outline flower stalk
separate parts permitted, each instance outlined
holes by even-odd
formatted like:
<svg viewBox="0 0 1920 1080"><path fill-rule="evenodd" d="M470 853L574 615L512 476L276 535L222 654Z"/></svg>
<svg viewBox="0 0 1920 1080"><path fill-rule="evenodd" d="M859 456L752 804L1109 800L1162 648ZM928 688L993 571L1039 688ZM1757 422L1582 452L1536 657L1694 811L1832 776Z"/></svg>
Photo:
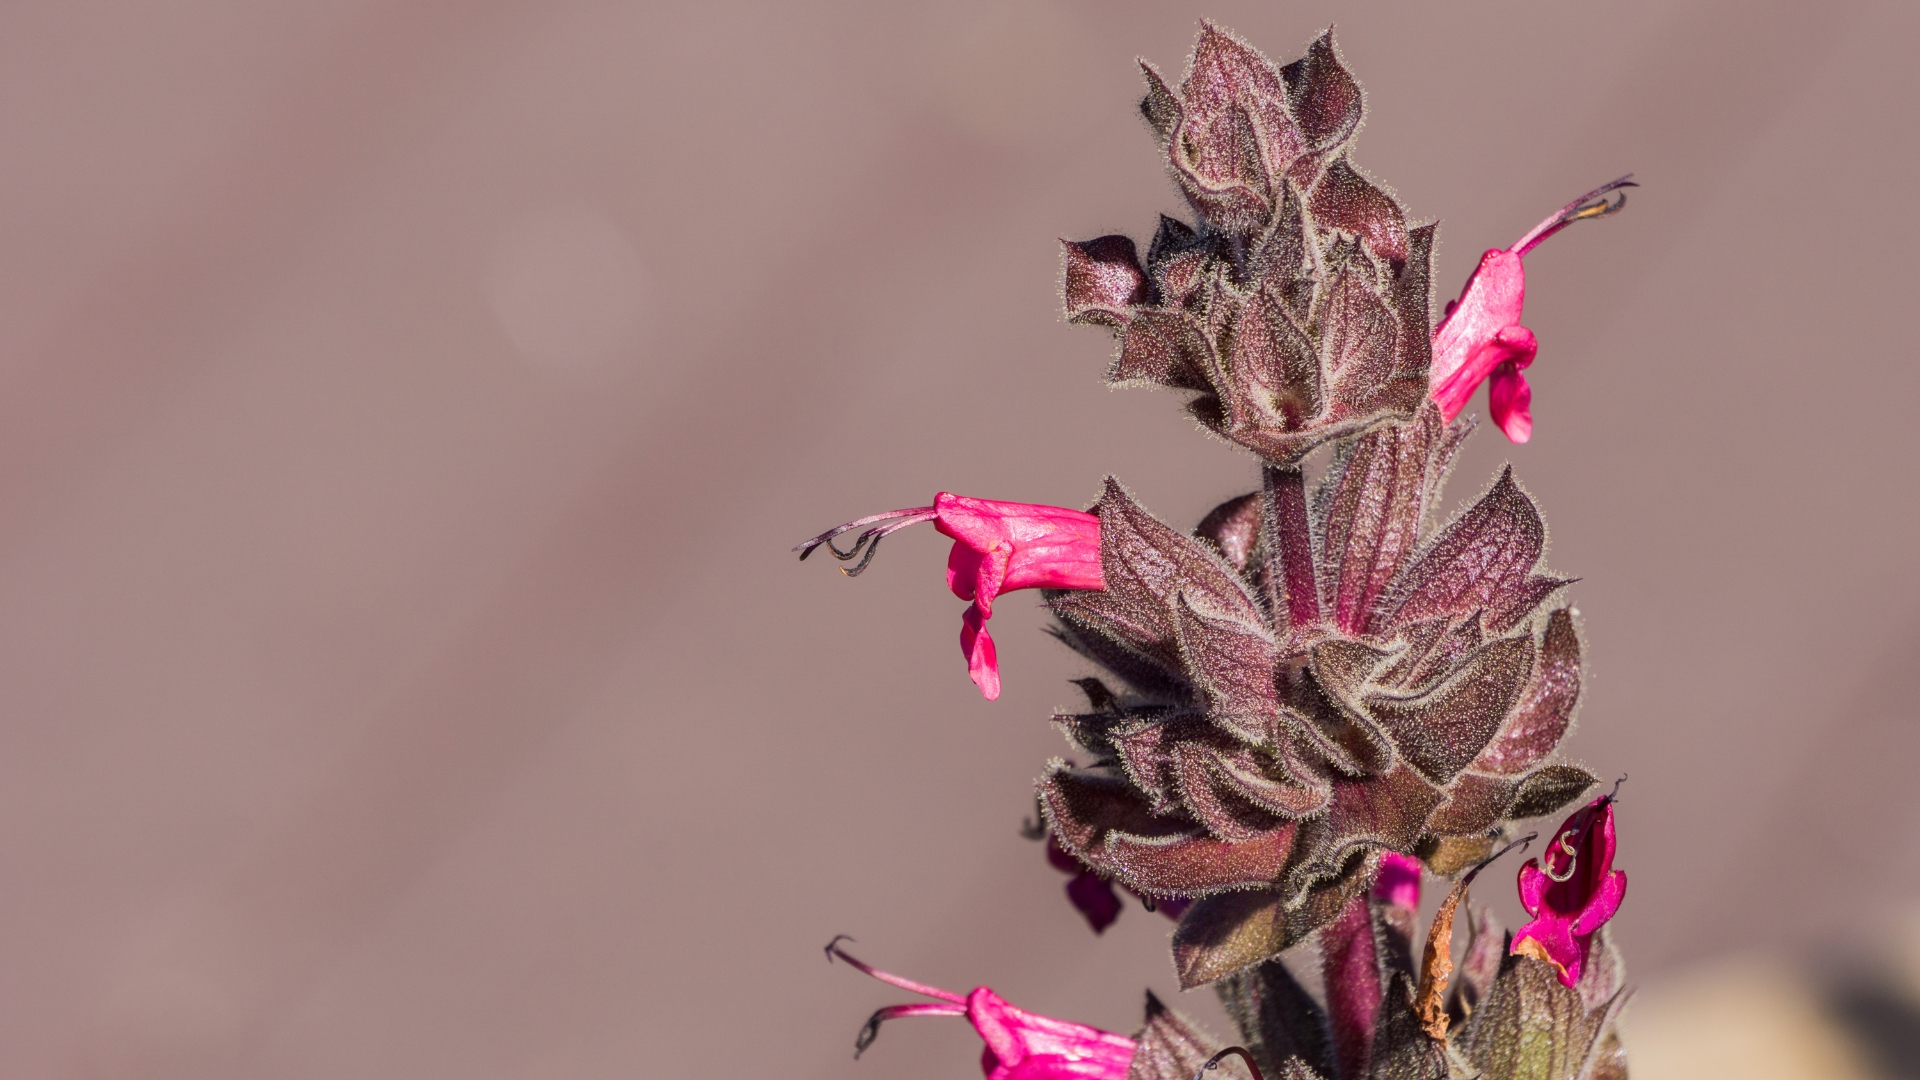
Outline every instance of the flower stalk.
<svg viewBox="0 0 1920 1080"><path fill-rule="evenodd" d="M1227 1046L1148 993L1144 1024L1132 1038L1018 1009L984 986L963 995L872 969L830 942L827 955L925 1000L875 1011L855 1044L863 1052L888 1020L964 1016L981 1036L988 1080L1203 1080L1236 1055L1260 1080L1626 1080L1616 1020L1627 991L1607 925L1624 900L1613 794L1590 798L1599 778L1561 753L1582 696L1584 644L1565 578L1546 569L1543 516L1508 467L1464 511L1442 521L1443 486L1474 423L1464 410L1484 383L1492 421L1516 445L1533 435L1529 368L1540 345L1523 323L1526 255L1571 224L1619 213L1631 174L1572 200L1506 248L1487 251L1436 326L1431 315L1435 223L1418 223L1352 157L1365 100L1327 32L1284 67L1208 22L1177 85L1148 63L1142 112L1186 204L1186 218L1163 216L1147 245L1120 234L1064 243L1062 293L1068 321L1105 327L1117 340L1108 383L1173 389L1203 428L1253 454L1260 480L1186 530L1161 520L1113 476L1087 510L938 493L932 504L858 518L797 546L802 559L823 546L857 577L892 533L926 522L951 539L946 582L966 607L959 639L970 678L988 700L1002 689L989 620L1002 594L1039 589L1061 639L1094 671L1075 680L1086 706L1053 715L1076 758L1051 762L1035 788L1040 816L1024 831L1068 879L1064 893L1097 934L1115 922L1127 892L1176 921L1171 953L1182 988L1214 985L1238 1031ZM1572 810L1516 882L1530 921L1509 939L1467 887L1533 821ZM1427 874L1450 881L1416 964L1413 940ZM1324 992L1310 994L1295 978L1300 946L1312 946ZM1453 923L1465 906L1472 935L1457 970L1452 959Z"/></svg>

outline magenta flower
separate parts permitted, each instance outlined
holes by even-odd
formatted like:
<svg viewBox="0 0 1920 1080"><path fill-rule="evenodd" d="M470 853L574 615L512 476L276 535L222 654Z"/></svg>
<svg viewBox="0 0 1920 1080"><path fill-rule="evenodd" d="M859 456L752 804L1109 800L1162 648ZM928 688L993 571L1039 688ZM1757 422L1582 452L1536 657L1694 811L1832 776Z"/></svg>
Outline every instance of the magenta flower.
<svg viewBox="0 0 1920 1080"><path fill-rule="evenodd" d="M1423 865L1418 859L1392 851L1382 852L1379 869L1373 890L1375 898L1390 905L1416 912L1420 905Z"/></svg>
<svg viewBox="0 0 1920 1080"><path fill-rule="evenodd" d="M1570 988L1578 984L1593 934L1618 911L1628 883L1624 872L1611 870L1616 844L1612 794L1590 803L1563 822L1541 859L1529 859L1518 873L1518 889L1524 909L1534 918L1515 934L1511 952L1543 960L1555 966L1561 982Z"/></svg>
<svg viewBox="0 0 1920 1080"><path fill-rule="evenodd" d="M965 996L914 982L871 967L838 948L839 937L826 948L830 959L836 956L868 975L905 990L932 998L937 1002L889 1006L874 1013L856 1040L856 1056L870 1045L883 1021L910 1016L965 1016L985 1042L981 1063L986 1080L1126 1080L1136 1047L1135 1041L1117 1034L1032 1013L1011 1005L987 987L978 987Z"/></svg>
<svg viewBox="0 0 1920 1080"><path fill-rule="evenodd" d="M1520 324L1525 295L1524 256L1542 241L1575 221L1612 214L1625 206L1624 192L1615 203L1605 200L1606 193L1634 185L1629 174L1568 204L1535 227L1509 249L1488 250L1467 283L1459 300L1449 304L1446 317L1435 331L1429 377L1430 395L1451 423L1483 381L1489 384L1489 409L1495 422L1515 444L1527 442L1531 433L1531 390L1521 372L1533 362L1538 345L1532 332Z"/></svg>
<svg viewBox="0 0 1920 1080"><path fill-rule="evenodd" d="M1098 590L1104 587L1100 556L1099 519L1092 514L1055 506L969 498L941 492L932 506L891 511L849 522L795 547L803 559L823 544L843 562L866 552L857 565L842 572L854 577L868 566L882 538L900 529L931 520L939 532L956 540L948 561L948 585L958 598L972 602L962 619L961 644L971 678L989 701L999 696L1000 684L995 646L985 626L996 598L1003 593L1028 588ZM845 553L832 545L832 538L860 527L866 529Z"/></svg>

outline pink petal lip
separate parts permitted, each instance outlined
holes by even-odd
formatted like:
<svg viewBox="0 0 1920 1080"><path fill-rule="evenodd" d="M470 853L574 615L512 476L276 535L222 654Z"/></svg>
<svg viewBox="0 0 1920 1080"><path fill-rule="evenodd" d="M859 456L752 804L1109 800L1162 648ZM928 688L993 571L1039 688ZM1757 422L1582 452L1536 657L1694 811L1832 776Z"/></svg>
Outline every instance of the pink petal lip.
<svg viewBox="0 0 1920 1080"><path fill-rule="evenodd" d="M981 1062L983 1074L990 1080L1126 1080L1137 1044L1131 1039L1106 1031L1033 1013L1011 1005L988 987L978 987L965 996L896 976L865 964L839 948L840 936L826 946L829 959L837 958L879 980L939 1002L890 1006L874 1013L856 1041L856 1056L867 1048L883 1021L912 1016L966 1016L985 1044Z"/></svg>
<svg viewBox="0 0 1920 1080"><path fill-rule="evenodd" d="M1100 559L1099 518L1089 513L1056 506L981 499L941 492L931 506L892 511L851 521L796 546L802 560L822 546L843 562L859 557L859 563L841 572L855 577L869 565L882 539L900 529L928 521L955 542L948 559L947 580L951 592L972 604L963 616L960 643L970 676L989 701L998 698L1000 686L996 647L986 625L997 597L1005 592L1034 588L1096 590L1105 587ZM855 529L865 529L845 552L834 545L833 539Z"/></svg>

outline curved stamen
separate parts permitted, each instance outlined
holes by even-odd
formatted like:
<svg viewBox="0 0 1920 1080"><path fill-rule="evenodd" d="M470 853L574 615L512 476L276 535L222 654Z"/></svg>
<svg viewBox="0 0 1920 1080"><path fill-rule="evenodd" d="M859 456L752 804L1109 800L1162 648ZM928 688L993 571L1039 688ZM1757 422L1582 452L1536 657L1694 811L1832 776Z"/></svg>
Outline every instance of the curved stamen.
<svg viewBox="0 0 1920 1080"><path fill-rule="evenodd" d="M1235 1045L1222 1050L1215 1054L1196 1072L1194 1080L1203 1080L1205 1074L1218 1068L1220 1062L1229 1055L1236 1055L1241 1057L1255 1080L1265 1080L1256 1061L1248 1049Z"/></svg>
<svg viewBox="0 0 1920 1080"><path fill-rule="evenodd" d="M918 507L882 513L851 521L795 546L792 550L800 552L799 557L803 561L819 547L825 546L834 557L844 562L860 556L860 561L853 568L842 568L841 572L848 577L858 576L870 564L881 539L900 529L934 519L937 515L935 507ZM868 527L853 542L844 552L832 543L833 539L845 533L863 527Z"/></svg>
<svg viewBox="0 0 1920 1080"><path fill-rule="evenodd" d="M1543 858L1543 870L1550 879L1556 882L1565 882L1570 880L1574 874L1577 866L1578 851L1571 845L1570 840L1575 834L1575 830L1569 829L1562 833L1554 846L1569 857L1564 874L1555 874L1552 865L1552 857L1554 853L1551 848Z"/></svg>
<svg viewBox="0 0 1920 1080"><path fill-rule="evenodd" d="M1469 883L1486 867L1499 859L1516 847L1525 847L1538 837L1537 832L1513 840L1497 851L1470 869L1462 879L1464 883Z"/></svg>
<svg viewBox="0 0 1920 1080"><path fill-rule="evenodd" d="M1572 201L1538 224L1510 249L1516 254L1523 257L1541 242L1576 221L1609 216L1624 208L1627 199L1623 188L1638 186L1631 174L1627 174ZM1620 191L1617 200L1609 201L1605 196L1614 191Z"/></svg>
<svg viewBox="0 0 1920 1080"><path fill-rule="evenodd" d="M944 1001L963 1008L967 1000L964 996L938 988L915 982L872 967L857 959L838 947L840 940L853 940L850 936L842 934L835 937L825 948L830 963L836 957L865 974L902 989Z"/></svg>
<svg viewBox="0 0 1920 1080"><path fill-rule="evenodd" d="M795 546L791 550L799 552L803 561L814 549L847 532L884 522L892 523L895 519L912 518L912 521L898 523L898 527L934 518L936 514L935 507L927 506L885 512L850 521ZM868 531L873 532L896 527L890 523ZM852 557L844 554L842 559Z"/></svg>
<svg viewBox="0 0 1920 1080"><path fill-rule="evenodd" d="M915 1016L964 1016L966 1011L964 1006L943 1003L919 1003L885 1007L876 1011L867 1021L856 1037L854 1058L858 1059L877 1037L880 1024L887 1020Z"/></svg>

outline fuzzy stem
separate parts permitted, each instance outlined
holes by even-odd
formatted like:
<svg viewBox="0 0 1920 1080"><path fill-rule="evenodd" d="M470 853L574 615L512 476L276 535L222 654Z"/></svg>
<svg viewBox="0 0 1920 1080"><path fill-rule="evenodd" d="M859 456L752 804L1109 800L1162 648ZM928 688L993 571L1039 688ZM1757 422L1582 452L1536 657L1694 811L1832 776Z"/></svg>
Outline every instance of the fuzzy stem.
<svg viewBox="0 0 1920 1080"><path fill-rule="evenodd" d="M1356 896L1336 919L1324 929L1321 944L1327 1004L1336 1066L1340 1080L1361 1080L1366 1077L1377 1014L1383 997L1372 910L1367 895Z"/></svg>
<svg viewBox="0 0 1920 1080"><path fill-rule="evenodd" d="M1275 622L1279 621L1282 599L1289 627L1296 631L1317 623L1320 618L1318 587L1312 554L1304 479L1298 467L1284 469L1268 466L1264 471L1266 532L1268 536L1268 587L1275 590Z"/></svg>

